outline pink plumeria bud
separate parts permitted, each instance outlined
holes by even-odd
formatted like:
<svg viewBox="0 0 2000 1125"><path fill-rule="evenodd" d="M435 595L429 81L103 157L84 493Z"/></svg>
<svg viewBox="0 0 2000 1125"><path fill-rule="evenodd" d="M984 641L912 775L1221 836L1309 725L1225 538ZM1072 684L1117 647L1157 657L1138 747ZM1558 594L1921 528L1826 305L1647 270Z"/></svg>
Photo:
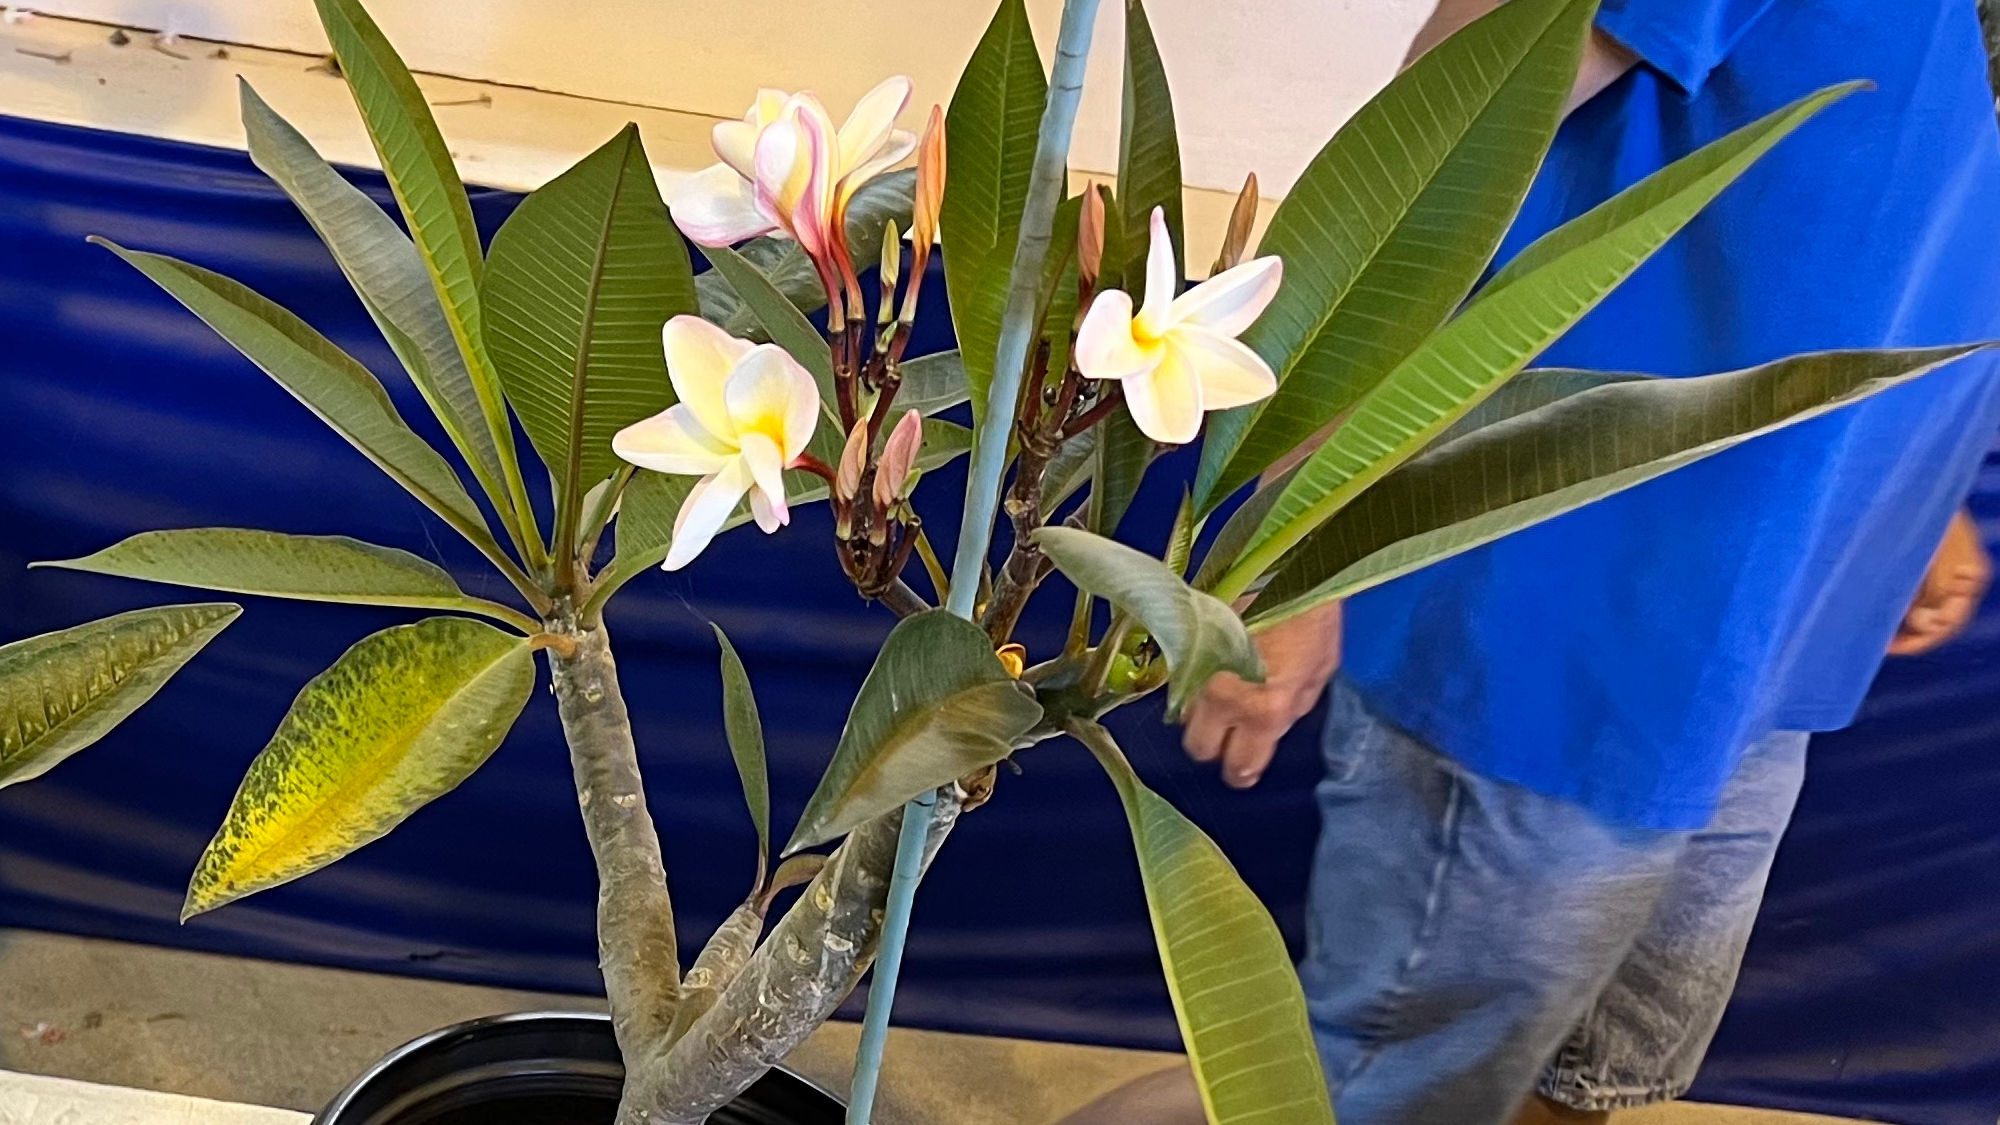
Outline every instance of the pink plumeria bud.
<svg viewBox="0 0 2000 1125"><path fill-rule="evenodd" d="M1099 274L1104 247L1105 207L1101 188L1093 183L1086 187L1081 207L1076 252L1080 285L1087 291L1094 287Z"/></svg>
<svg viewBox="0 0 2000 1125"><path fill-rule="evenodd" d="M1275 375L1261 356L1237 340L1274 298L1282 281L1282 261L1273 255L1243 263L1176 295L1176 253L1161 209L1153 210L1143 305L1135 312L1131 296L1123 290L1105 290L1095 297L1079 328L1073 360L1084 377L1121 382L1127 407L1137 427L1155 442L1184 445L1198 436L1205 412L1248 404L1270 396L1277 389Z"/></svg>
<svg viewBox="0 0 2000 1125"><path fill-rule="evenodd" d="M654 472L700 476L678 513L664 569L676 570L693 560L725 526L746 496L757 525L769 534L790 521L782 474L804 454L817 424L820 402L814 378L779 346L737 339L697 316L679 315L665 322L663 338L668 375L679 401L666 411L621 429L611 441L619 458Z"/></svg>
<svg viewBox="0 0 2000 1125"><path fill-rule="evenodd" d="M833 491L834 496L841 502L850 502L858 496L861 478L866 466L870 443L868 421L865 417L857 420L846 441L836 470Z"/></svg>
<svg viewBox="0 0 2000 1125"><path fill-rule="evenodd" d="M922 439L922 417L918 410L912 409L905 413L886 441L878 464L873 487L873 495L878 508L886 512L907 496Z"/></svg>

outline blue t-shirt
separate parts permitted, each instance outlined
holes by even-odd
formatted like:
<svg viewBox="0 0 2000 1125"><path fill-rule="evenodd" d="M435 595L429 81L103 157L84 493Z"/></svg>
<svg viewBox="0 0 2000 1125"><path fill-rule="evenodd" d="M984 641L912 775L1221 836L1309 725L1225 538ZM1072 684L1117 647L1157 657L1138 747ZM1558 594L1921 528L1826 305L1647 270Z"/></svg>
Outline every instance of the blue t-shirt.
<svg viewBox="0 0 2000 1125"><path fill-rule="evenodd" d="M1983 353L1827 417L1764 438L1354 598L1347 613L1345 672L1380 713L1481 773L1581 803L1614 823L1669 828L1704 825L1744 746L1772 729L1828 730L1850 723L1948 520L1997 428L1995 363ZM1818 87L1860 77L1878 85L1834 105L1783 142L1543 357L1540 363L1678 376L1733 370L1804 350L1934 344L2000 338L2000 142L1973 0L1605 0L1598 24L1643 61L1565 122L1501 257L1669 162Z"/></svg>

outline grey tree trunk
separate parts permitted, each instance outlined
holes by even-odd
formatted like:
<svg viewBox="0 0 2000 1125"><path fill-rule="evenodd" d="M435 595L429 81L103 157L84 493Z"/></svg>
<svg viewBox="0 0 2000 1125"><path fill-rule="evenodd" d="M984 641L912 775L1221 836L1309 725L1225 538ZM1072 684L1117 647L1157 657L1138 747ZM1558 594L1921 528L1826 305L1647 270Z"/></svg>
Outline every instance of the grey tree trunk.
<svg viewBox="0 0 2000 1125"><path fill-rule="evenodd" d="M580 807L599 874L599 956L627 1078L617 1125L698 1125L742 1092L826 1021L857 985L875 956L900 829L900 811L870 822L850 834L754 953L716 959L700 982L707 1007L677 1030L674 1019L681 986L673 918L659 842L647 808L629 721L606 634L601 628L562 634L575 641L574 653L549 652L554 688L571 754ZM925 851L927 862L955 825L964 796L955 788L941 794Z"/></svg>

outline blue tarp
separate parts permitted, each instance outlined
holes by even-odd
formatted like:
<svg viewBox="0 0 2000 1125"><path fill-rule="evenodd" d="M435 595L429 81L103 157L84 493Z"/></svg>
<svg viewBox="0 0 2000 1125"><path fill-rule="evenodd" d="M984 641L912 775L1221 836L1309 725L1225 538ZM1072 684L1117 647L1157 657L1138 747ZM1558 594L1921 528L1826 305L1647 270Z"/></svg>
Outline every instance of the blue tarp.
<svg viewBox="0 0 2000 1125"><path fill-rule="evenodd" d="M501 594L470 549L192 316L84 236L93 233L216 268L295 310L383 375L407 417L434 437L427 413L305 222L240 154L0 117L0 642L127 609L209 595L25 565L87 553L143 529L216 525L352 535L436 558L476 591ZM552 706L539 696L500 752L467 784L334 868L179 926L175 920L187 876L247 766L300 686L357 639L413 613L246 598L245 617L110 738L35 783L0 791L0 923L252 955L537 988L594 990L593 881ZM2000 652L2000 615L1988 615L1967 641L1885 673L1860 727L1816 742L1812 775L1732 1012L1698 1094L1929 1125L1991 1125L2000 1110ZM687 572L644 577L615 602L609 618L686 933L702 934L741 896L751 875L752 840L724 743L710 618L739 645L764 705L780 831L810 793L889 617L855 598L829 552L825 511L810 507L780 536L733 531ZM952 838L921 893L899 1017L908 1023L975 1032L1158 1046L1177 1041L1121 816L1108 784L1081 749L1038 747ZM1117 731L1148 780L1213 833L1295 937L1314 825L1311 734L1294 734L1263 786L1240 795L1184 761L1154 708L1118 715ZM1141 542L1159 541L1191 466L1183 455L1156 470L1126 529ZM1067 599L1051 595L1026 628L1031 651L1058 645ZM476 190L478 224L489 236L519 197ZM945 513L963 475L945 470L925 483ZM2000 522L2000 467L1975 497ZM379 176L355 174L385 204Z"/></svg>

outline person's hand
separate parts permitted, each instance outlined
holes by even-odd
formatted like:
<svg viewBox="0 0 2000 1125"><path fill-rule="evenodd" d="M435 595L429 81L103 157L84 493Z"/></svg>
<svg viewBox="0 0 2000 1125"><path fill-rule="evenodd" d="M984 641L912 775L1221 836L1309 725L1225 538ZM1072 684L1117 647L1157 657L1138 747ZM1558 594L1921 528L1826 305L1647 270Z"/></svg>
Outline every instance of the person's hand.
<svg viewBox="0 0 2000 1125"><path fill-rule="evenodd" d="M1959 635L1972 620L1992 580L1993 563L1968 512L1961 510L1953 517L1925 575L1922 584L1887 651L1892 655L1914 655L1930 652Z"/></svg>
<svg viewBox="0 0 2000 1125"><path fill-rule="evenodd" d="M1235 788L1255 786L1273 758L1278 740L1313 707L1340 662L1341 604L1332 602L1260 632L1255 640L1267 670L1264 684L1250 684L1228 671L1211 678L1187 710L1183 741L1189 757L1201 762L1220 762L1224 781Z"/></svg>

